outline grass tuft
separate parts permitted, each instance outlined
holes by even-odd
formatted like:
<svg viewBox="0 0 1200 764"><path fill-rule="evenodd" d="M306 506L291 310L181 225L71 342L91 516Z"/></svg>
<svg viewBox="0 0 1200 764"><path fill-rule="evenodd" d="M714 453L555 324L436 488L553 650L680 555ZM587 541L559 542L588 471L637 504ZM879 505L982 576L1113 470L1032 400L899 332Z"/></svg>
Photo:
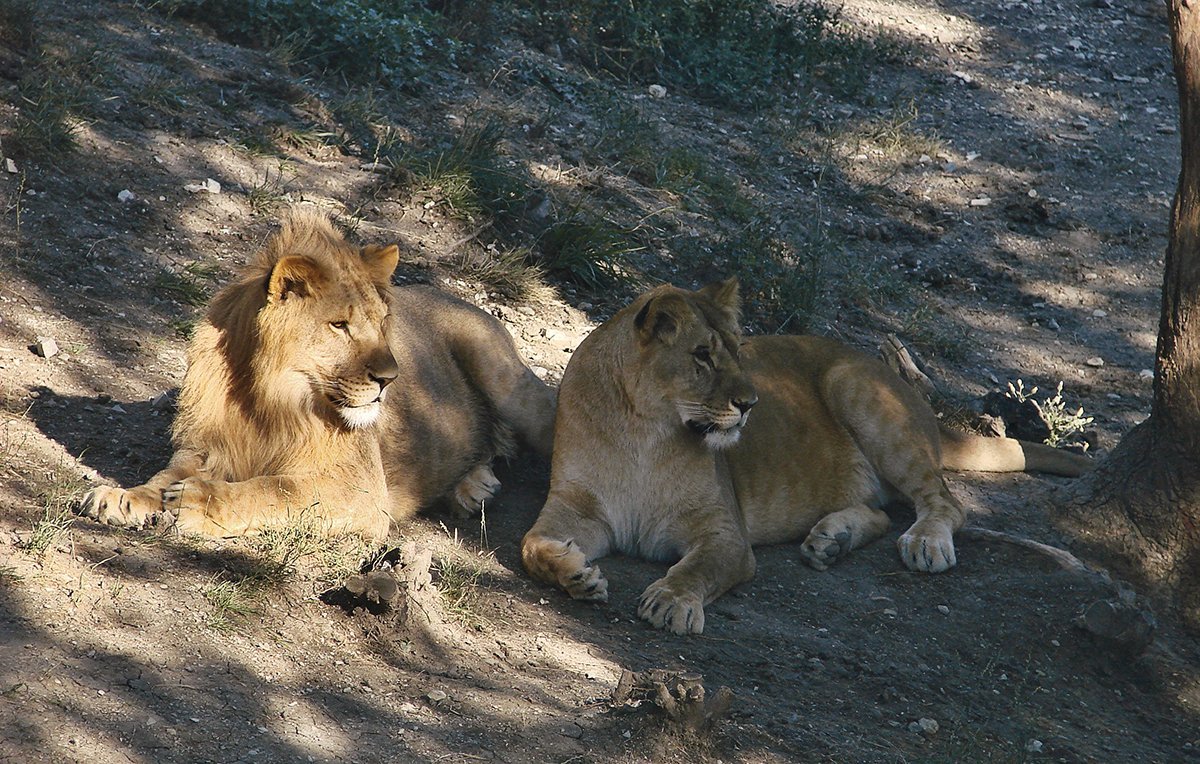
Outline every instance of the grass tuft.
<svg viewBox="0 0 1200 764"><path fill-rule="evenodd" d="M258 612L256 602L261 594L262 582L252 577L246 577L235 580L224 579L218 573L202 588L202 593L209 604L210 610L204 621L206 627L215 631L226 632L234 630L243 619Z"/></svg>
<svg viewBox="0 0 1200 764"><path fill-rule="evenodd" d="M218 268L214 265L195 262L185 265L180 272L165 270L159 272L153 280L153 288L186 305L195 306L203 305L212 294L212 285L218 274Z"/></svg>

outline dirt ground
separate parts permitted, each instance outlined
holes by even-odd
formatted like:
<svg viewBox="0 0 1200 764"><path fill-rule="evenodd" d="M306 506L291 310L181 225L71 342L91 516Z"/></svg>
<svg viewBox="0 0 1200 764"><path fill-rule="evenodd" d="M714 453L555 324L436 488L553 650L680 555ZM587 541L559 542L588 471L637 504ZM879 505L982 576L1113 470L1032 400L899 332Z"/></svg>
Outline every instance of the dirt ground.
<svg viewBox="0 0 1200 764"><path fill-rule="evenodd" d="M321 85L295 75L263 53L232 47L205 30L125 2L44 2L40 29L51 49L95 62L110 93L78 126L76 152L61 156L14 155L0 174L0 555L0 762L787 762L1176 762L1200 759L1200 650L1159 603L1156 641L1140 656L1114 651L1075 625L1081 610L1114 591L1023 547L963 540L954 570L934 577L904 570L892 543L907 521L900 509L890 536L818 574L788 545L759 550L757 577L709 606L704 635L685 639L653 630L635 617L637 597L662 567L624 558L604 560L611 601L584 605L530 581L520 567L518 543L542 504L549 466L527 455L500 471L505 488L483 523L434 510L392 538L433 550L435 583L462 598L431 598L422 619L345 612L320 596L339 582L312 560L253 600L221 604L220 589L258 564L260 547L112 529L69 517L54 527L44 552L31 547L72 497L98 479L134 485L166 463L172 392L184 375L183 324L195 314L188 288L224 282L270 232L276 216L260 203L316 204L352 222L361 241L401 241L404 279L435 282L501 317L531 365L555 382L582 336L627 298L563 285L533 302L507 300L455 270L444 256L472 232L431 202L383 189L367 158L346 147L293 147L285 162L243 149L236 136L278 120L333 125ZM905 285L920 301L831 295L811 329L872 349L891 331L912 342L936 379L966 404L1019 378L1050 391L1061 379L1068 401L1088 412L1100 456L1148 412L1168 207L1178 166L1174 83L1162 4L1139 0L846 0L846 20L909 45L904 63L874 73L871 98L842 102L818 92L804 106L831 138L819 143L777 116L738 116L671 93L658 100L627 91L679 144L702 146L727 165L776 166L745 183L782 216L809 217L817 205L857 268ZM544 112L548 82L512 74L529 60L562 77L581 76L566 63L507 39L492 59L441 75L398 116L412 140L452 129L469 111L500 109L512 124ZM1060 478L964 475L949 479L972 524L1070 548L1046 517ZM710 692L725 685L735 694L729 712L705 732L680 730L652 706L610 703L622 670L700 672ZM579 157L587 113L559 109L547 130L512 130L506 156L541 176L619 196L629 179L608 176ZM0 49L0 135L19 119L23 53L5 43ZM866 127L895 121L904 104L903 134L924 136L920 147ZM664 262L650 276L687 283L706 266L673 267ZM46 359L36 349L47 336L59 351ZM187 190L211 177L221 193ZM817 162L832 172L813 182Z"/></svg>

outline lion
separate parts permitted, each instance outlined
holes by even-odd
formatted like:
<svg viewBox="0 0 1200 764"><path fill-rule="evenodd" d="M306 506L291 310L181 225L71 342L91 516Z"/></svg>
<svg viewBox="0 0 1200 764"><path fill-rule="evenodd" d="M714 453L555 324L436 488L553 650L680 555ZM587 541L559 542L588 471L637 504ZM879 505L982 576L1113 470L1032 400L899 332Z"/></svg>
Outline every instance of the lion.
<svg viewBox="0 0 1200 764"><path fill-rule="evenodd" d="M138 527L165 519L181 531L220 537L240 536L303 518L327 534L358 533L374 540L444 495L475 512L500 488L492 469L493 458L513 454L517 438L549 457L556 396L520 359L511 336L496 319L477 308L428 286L393 287L390 280L400 258L397 245L352 247L320 212L294 211L238 280L217 293L192 339L172 431L174 453L166 469L134 488L99 486L82 496L80 512L107 524Z"/></svg>
<svg viewBox="0 0 1200 764"><path fill-rule="evenodd" d="M897 540L901 558L910 569L939 573L956 564L953 534L964 523L964 511L943 481L942 470L1035 471L1074 476L1089 468L1087 457L1012 439L978 437L943 428L924 399L881 362L830 339L810 336L741 337L737 280L733 279L693 291L663 285L643 295L591 333L573 354L561 382L548 497L522 544L523 564L534 578L564 588L574 599L606 601L609 585L594 561L612 552L675 564L640 596L639 617L677 634L703 632L705 605L755 574L754 546L803 539L799 553L812 568L823 570L850 551L883 535L891 523L881 507L896 497L913 503L917 521Z"/></svg>

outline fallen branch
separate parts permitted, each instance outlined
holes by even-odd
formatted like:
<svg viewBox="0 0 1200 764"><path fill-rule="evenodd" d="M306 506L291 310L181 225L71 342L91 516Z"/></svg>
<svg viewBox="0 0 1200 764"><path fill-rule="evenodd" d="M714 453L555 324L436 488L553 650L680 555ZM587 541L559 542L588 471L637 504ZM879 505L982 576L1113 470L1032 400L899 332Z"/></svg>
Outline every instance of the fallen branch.
<svg viewBox="0 0 1200 764"><path fill-rule="evenodd" d="M1134 656L1141 654L1152 643L1157 626L1157 622L1152 610L1138 599L1136 593L1126 585L1114 580L1107 571L1089 566L1068 551L1026 538L999 531L979 528L963 528L956 535L959 540L1004 543L1033 551L1052 560L1063 570L1112 590L1112 597L1095 601L1085 606L1074 621L1074 625L1097 638L1104 645L1123 655Z"/></svg>

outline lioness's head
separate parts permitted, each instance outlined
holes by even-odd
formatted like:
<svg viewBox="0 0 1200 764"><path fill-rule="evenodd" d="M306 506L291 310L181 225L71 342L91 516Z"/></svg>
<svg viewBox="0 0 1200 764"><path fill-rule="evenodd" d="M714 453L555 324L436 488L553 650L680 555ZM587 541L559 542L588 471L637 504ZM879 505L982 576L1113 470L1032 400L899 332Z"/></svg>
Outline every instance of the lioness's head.
<svg viewBox="0 0 1200 764"><path fill-rule="evenodd" d="M300 398L319 411L330 413L350 428L368 427L378 420L389 383L399 374L390 345L389 297L391 276L399 260L396 245L355 247L348 244L322 215L299 215L288 220L279 234L272 238L263 252L265 302L257 317L260 346L256 360L259 375L276 378L268 386L273 395Z"/></svg>
<svg viewBox="0 0 1200 764"><path fill-rule="evenodd" d="M634 323L641 346L641 358L646 367L647 381L666 396L682 424L712 448L726 448L736 443L746 422L751 408L757 401L757 394L740 367L738 353L741 342L740 322L740 304L737 279L729 279L694 292L667 286L657 288L649 294L635 316Z"/></svg>

